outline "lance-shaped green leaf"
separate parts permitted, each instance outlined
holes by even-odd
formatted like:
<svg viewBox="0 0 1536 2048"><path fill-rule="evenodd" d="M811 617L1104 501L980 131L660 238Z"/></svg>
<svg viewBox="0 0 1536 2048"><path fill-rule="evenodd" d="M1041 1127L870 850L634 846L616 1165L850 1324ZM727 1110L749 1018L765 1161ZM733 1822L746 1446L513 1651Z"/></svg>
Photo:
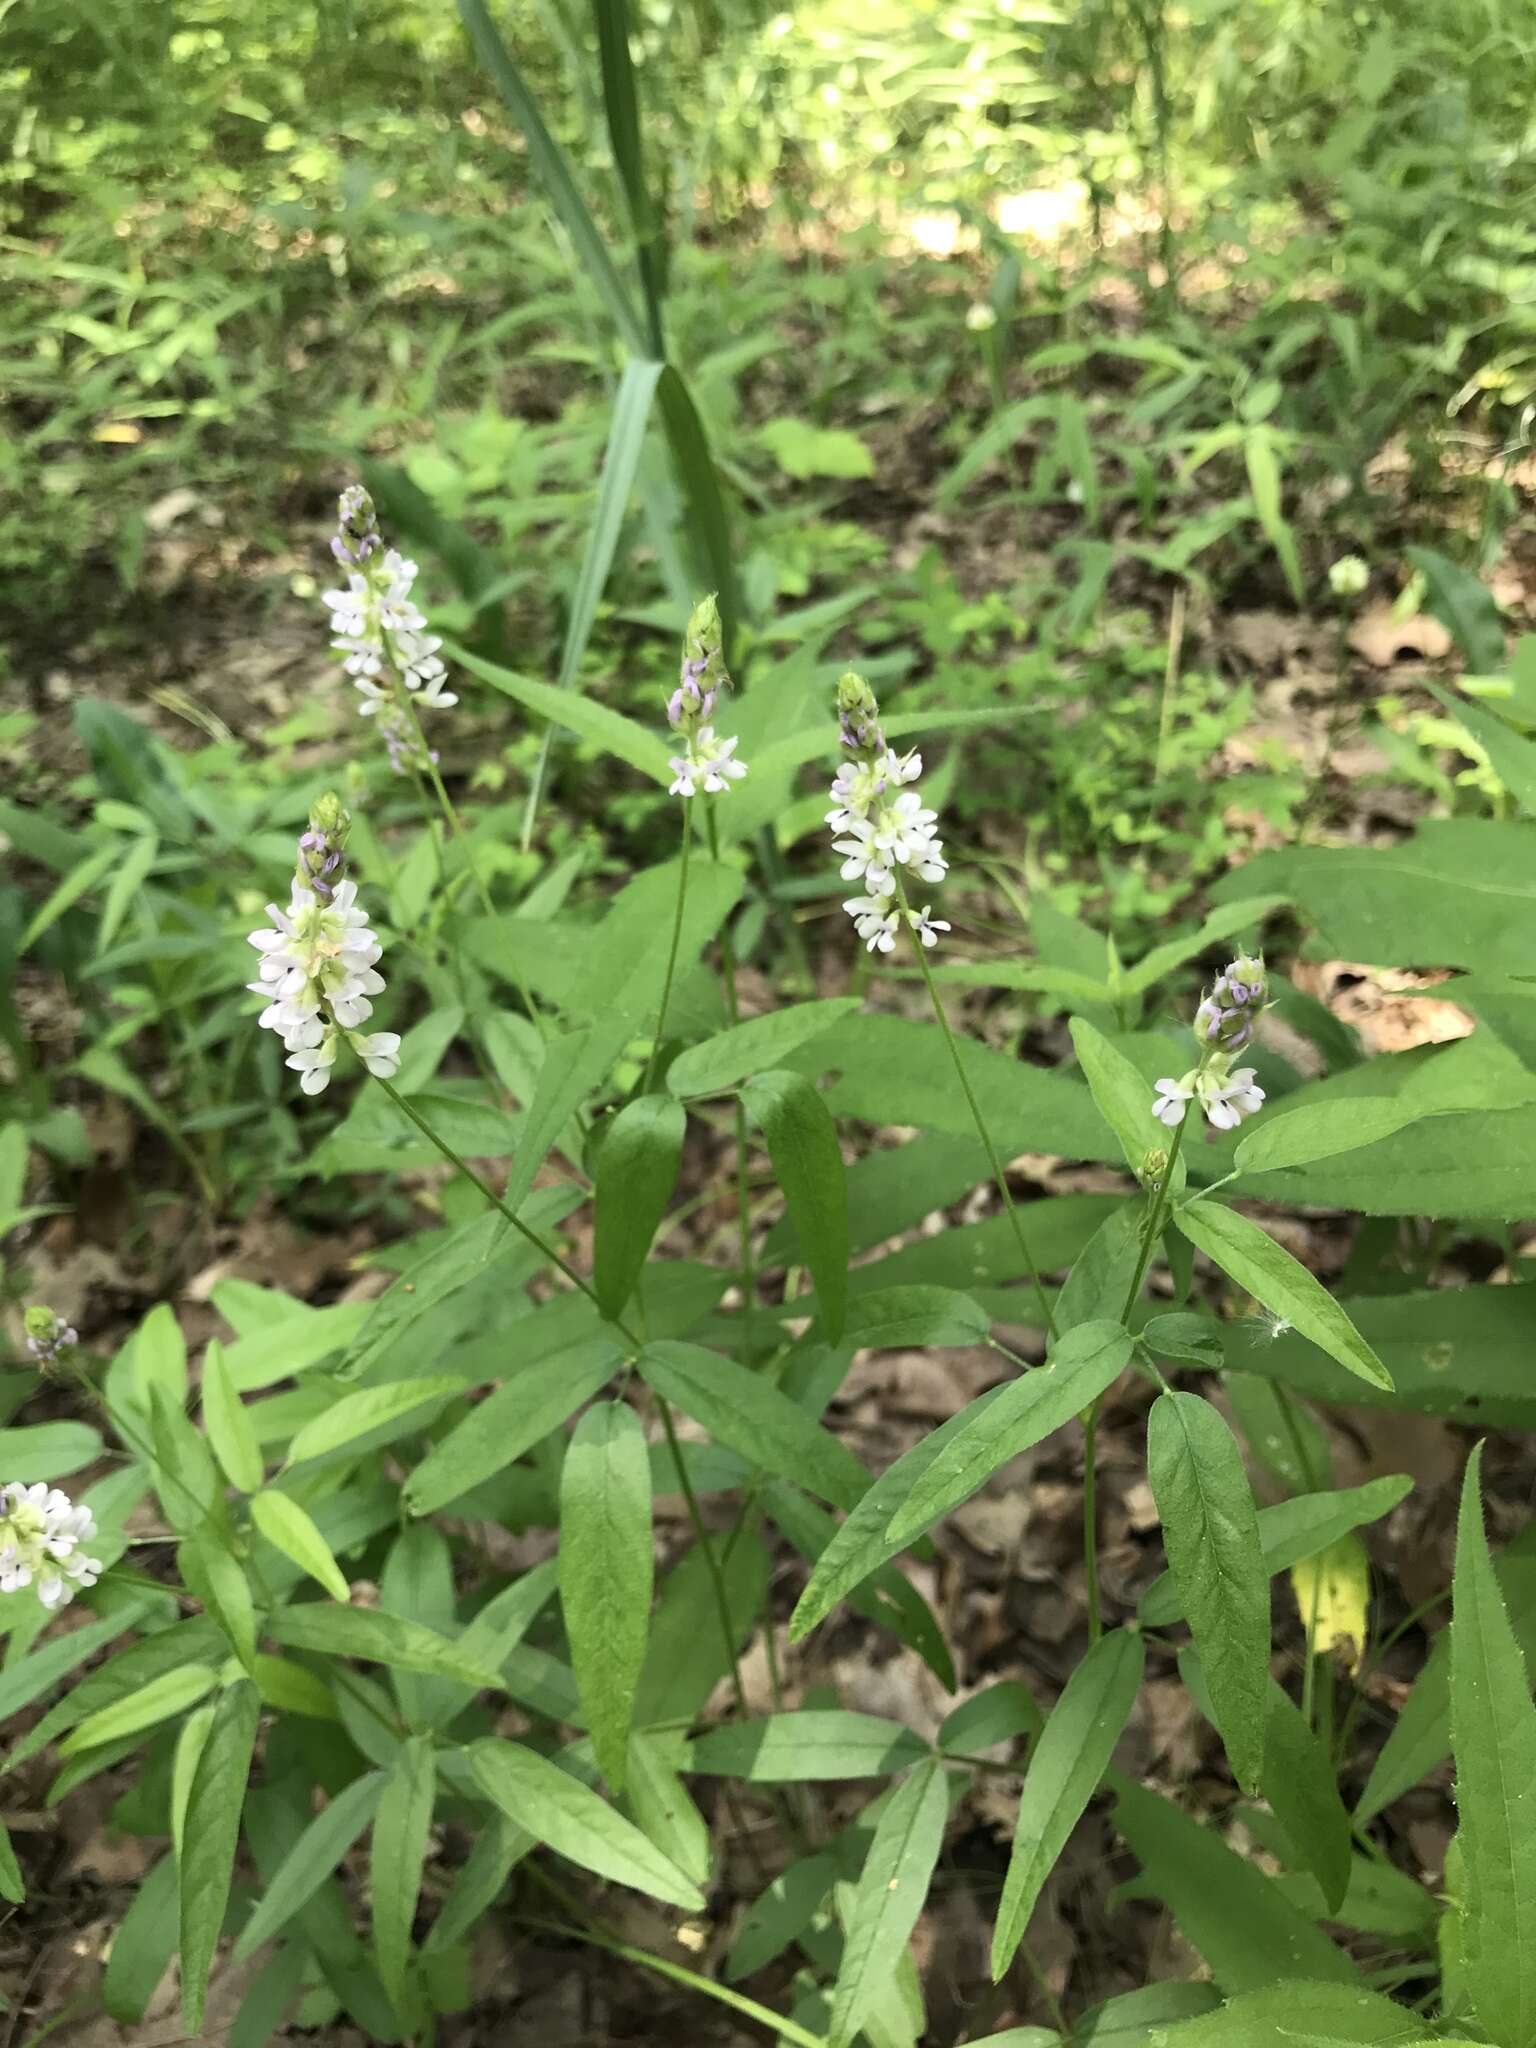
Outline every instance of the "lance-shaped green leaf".
<svg viewBox="0 0 1536 2048"><path fill-rule="evenodd" d="M0 1820L0 1897L11 1903L20 1904L25 1900L25 1885L8 1830Z"/></svg>
<svg viewBox="0 0 1536 2048"><path fill-rule="evenodd" d="M908 1941L924 1904L942 1844L948 1812L948 1780L944 1764L932 1758L917 1766L896 1789L881 1815L855 1891L834 1992L828 2038L829 2048L848 2048L906 1954Z"/></svg>
<svg viewBox="0 0 1536 2048"><path fill-rule="evenodd" d="M460 644L449 642L446 650L455 662L525 708L567 730L580 739L664 786L672 778L666 743L656 731L573 689L561 689L486 660Z"/></svg>
<svg viewBox="0 0 1536 2048"><path fill-rule="evenodd" d="M252 1683L241 1678L222 1694L195 1772L187 1808L182 1855L179 1863L181 2000L185 2028L194 2037L201 2033L209 1976L228 1904L235 1854L260 1712L260 1696Z"/></svg>
<svg viewBox="0 0 1536 2048"><path fill-rule="evenodd" d="M677 1342L659 1342L644 1347L637 1361L639 1371L655 1391L707 1429L712 1437L756 1464L839 1505L852 1506L870 1486L870 1476L852 1453L765 1378L725 1356L696 1345Z"/></svg>
<svg viewBox="0 0 1536 2048"><path fill-rule="evenodd" d="M414 2009L408 1982L411 1953L411 1935L423 1876L436 1789L435 1763L431 1738L416 1735L403 1744L386 1782L376 1810L370 1864L370 1890L375 1960L385 1989L404 2026L412 2026Z"/></svg>
<svg viewBox="0 0 1536 2048"><path fill-rule="evenodd" d="M189 1589L219 1622L248 1675L255 1675L257 1629L254 1602L245 1567L215 1528L207 1527L197 1536L178 1546L178 1564Z"/></svg>
<svg viewBox="0 0 1536 2048"><path fill-rule="evenodd" d="M1080 1324L1059 1339L1044 1366L1024 1374L1006 1386L997 1400L962 1411L971 1418L915 1476L914 1483L890 1518L889 1541L900 1549L977 1491L993 1471L1088 1408L1114 1382L1129 1361L1134 1340L1122 1326L1106 1319Z"/></svg>
<svg viewBox="0 0 1536 2048"><path fill-rule="evenodd" d="M690 1768L697 1773L741 1778L754 1783L802 1782L882 1775L916 1763L926 1751L922 1740L896 1722L859 1712L815 1709L774 1714L761 1719L731 1722L706 1732L693 1746Z"/></svg>
<svg viewBox="0 0 1536 2048"><path fill-rule="evenodd" d="M788 1005L760 1017L746 1020L677 1055L665 1076L669 1090L680 1098L723 1093L748 1077L777 1067L786 1055L809 1043L862 1006L858 998L834 998Z"/></svg>
<svg viewBox="0 0 1536 2048"><path fill-rule="evenodd" d="M1072 1040L1095 1103L1116 1134L1131 1170L1139 1176L1143 1172L1149 1151L1161 1148L1162 1131L1152 1112L1154 1092L1131 1061L1087 1019L1078 1015L1069 1021ZM1184 1162L1181 1157L1175 1172L1175 1184L1182 1187Z"/></svg>
<svg viewBox="0 0 1536 2048"><path fill-rule="evenodd" d="M908 1498L924 1475L953 1441L1010 1390L1004 1384L988 1391L923 1439L879 1477L853 1509L823 1549L790 1620L790 1640L797 1641L818 1624L831 1609L904 1547L888 1536L893 1511Z"/></svg>
<svg viewBox="0 0 1536 2048"><path fill-rule="evenodd" d="M1089 1648L1047 1719L1030 1759L1015 1826L1008 1870L994 1928L991 1959L992 1979L999 1980L1012 1962L1044 1884L1103 1776L1139 1691L1145 1664L1143 1639L1133 1630L1117 1629Z"/></svg>
<svg viewBox="0 0 1536 2048"><path fill-rule="evenodd" d="M230 1483L244 1493L256 1493L263 1483L264 1469L256 1432L233 1383L221 1343L211 1339L204 1355L201 1386L203 1423L216 1457Z"/></svg>
<svg viewBox="0 0 1536 2048"><path fill-rule="evenodd" d="M1351 1882L1351 1821L1339 1793L1329 1750L1285 1691L1271 1678L1268 1683L1264 1757L1260 1788L1283 1829L1289 1848L1316 1879L1329 1916L1338 1918ZM1179 1653L1179 1673L1200 1711L1215 1726L1215 1716L1198 1651L1188 1644Z"/></svg>
<svg viewBox="0 0 1536 2048"><path fill-rule="evenodd" d="M1463 1485L1454 1576L1450 1693L1460 1848L1465 1874L1464 1905L1459 1922L1463 1982L1470 1988L1478 2020L1492 2040L1512 2044L1536 2041L1536 1772L1536 1714L1528 1671L1493 1572L1484 1529L1480 1488L1481 1444L1469 1461Z"/></svg>
<svg viewBox="0 0 1536 2048"><path fill-rule="evenodd" d="M604 1316L617 1317L632 1293L676 1183L686 1126L686 1112L674 1098L647 1094L627 1103L604 1132L595 1172L595 1230L592 1279Z"/></svg>
<svg viewBox="0 0 1536 2048"><path fill-rule="evenodd" d="M339 1399L294 1434L286 1462L291 1466L328 1455L352 1442L410 1418L423 1429L432 1415L449 1399L464 1391L464 1381L456 1376L442 1374L362 1388Z"/></svg>
<svg viewBox="0 0 1536 2048"><path fill-rule="evenodd" d="M233 1952L235 1961L243 1961L276 1935L301 1911L372 1822L386 1784L386 1773L376 1770L352 1781L311 1820L286 1854L236 1941Z"/></svg>
<svg viewBox="0 0 1536 2048"><path fill-rule="evenodd" d="M1307 1982L1288 1972L1269 1988L1236 1996L1216 2011L1146 2031L1130 2029L1129 2014L1122 2030L1091 2031L1083 2037L1083 2048L1140 2048L1155 2039L1159 2048L1371 2048L1431 2048L1416 2032L1414 2015L1400 2005L1355 1985ZM1158 1992L1194 1990L1193 1986L1155 1986ZM1441 2048L1458 2048L1452 2037L1437 2036ZM1111 2007L1131 2003L1112 2000Z"/></svg>
<svg viewBox="0 0 1536 2048"><path fill-rule="evenodd" d="M846 1310L849 1233L845 1173L834 1120L819 1092L805 1076L789 1070L775 1070L746 1082L740 1096L749 1116L761 1129L799 1242L802 1258L815 1281L818 1315L827 1341L836 1345L842 1337Z"/></svg>
<svg viewBox="0 0 1536 2048"><path fill-rule="evenodd" d="M652 1503L648 1446L635 1412L621 1402L602 1402L586 1411L568 1445L561 1472L559 1569L561 1604L575 1677L599 1765L614 1792L623 1790L635 1697L646 1649L653 1576Z"/></svg>
<svg viewBox="0 0 1536 2048"><path fill-rule="evenodd" d="M1268 1689L1262 1791L1300 1857L1316 1878L1331 1915L1343 1908L1351 1873L1351 1831L1349 1814L1342 1801L1328 1749L1286 1692L1271 1678Z"/></svg>
<svg viewBox="0 0 1536 2048"><path fill-rule="evenodd" d="M1145 1887L1169 1908L1181 1930L1206 1959L1219 1986L1230 1995L1284 1982L1287 1992L1301 1988L1296 1981L1360 1986L1351 1960L1285 1894L1276 1881L1228 1847L1215 1826L1201 1825L1165 1798L1111 1772L1116 1797L1115 1823L1143 1867Z"/></svg>
<svg viewBox="0 0 1536 2048"><path fill-rule="evenodd" d="M1343 1309L1319 1281L1258 1225L1233 1210L1210 1202L1196 1202L1175 1210L1173 1218L1180 1232L1250 1294L1352 1373L1376 1387L1392 1390L1392 1378Z"/></svg>
<svg viewBox="0 0 1536 2048"><path fill-rule="evenodd" d="M342 1608L314 1602L280 1608L267 1619L266 1632L285 1647L382 1663L389 1668L456 1680L476 1690L499 1688L501 1673L432 1628L405 1618L356 1607Z"/></svg>
<svg viewBox="0 0 1536 2048"><path fill-rule="evenodd" d="M130 1737L186 1711L208 1693L217 1681L217 1673L207 1664L185 1664L157 1676L120 1699L87 1715L58 1745L59 1755L67 1757Z"/></svg>
<svg viewBox="0 0 1536 2048"><path fill-rule="evenodd" d="M854 1611L893 1633L923 1659L947 1693L957 1689L954 1664L939 1623L926 1600L895 1564L887 1563L876 1568L862 1587L853 1587L847 1597ZM838 1526L830 1516L796 1488L782 1483L767 1487L763 1500L771 1517L801 1556L814 1564L836 1537Z"/></svg>
<svg viewBox="0 0 1536 2048"><path fill-rule="evenodd" d="M511 1376L456 1424L411 1474L403 1490L404 1507L414 1516L432 1513L511 1464L561 1424L603 1386L623 1359L623 1349L617 1338L601 1335L512 1371Z"/></svg>
<svg viewBox="0 0 1536 2048"><path fill-rule="evenodd" d="M831 1853L822 1852L795 1860L769 1884L748 1909L739 1926L725 1965L726 1975L733 1981L742 1981L775 1959L812 1921L838 1878L838 1862Z"/></svg>
<svg viewBox="0 0 1536 2048"><path fill-rule="evenodd" d="M676 1733L640 1732L631 1735L626 1772L625 1810L651 1842L688 1877L702 1886L708 1882L713 1864L710 1829L691 1797L680 1775L687 1758L687 1745Z"/></svg>
<svg viewBox="0 0 1536 2048"><path fill-rule="evenodd" d="M1355 1807L1355 1825L1360 1827L1437 1770L1450 1753L1450 1632L1447 1628L1436 1637ZM1494 1561L1495 1576L1528 1667L1536 1662L1536 1524L1529 1523Z"/></svg>
<svg viewBox="0 0 1536 2048"><path fill-rule="evenodd" d="M317 1525L307 1511L288 1495L276 1490L266 1490L254 1496L250 1503L251 1518L260 1534L308 1575L321 1584L336 1602L345 1603L350 1600L350 1587Z"/></svg>
<svg viewBox="0 0 1536 2048"><path fill-rule="evenodd" d="M890 1286L859 1294L849 1303L843 1335L844 1343L855 1348L883 1348L958 1347L986 1342L991 1322L984 1308L967 1294L949 1287L917 1284Z"/></svg>
<svg viewBox="0 0 1536 2048"><path fill-rule="evenodd" d="M339 1368L342 1378L360 1379L416 1326L431 1316L440 1303L505 1257L516 1255L517 1238L501 1214L488 1211L453 1229L407 1276L397 1281L374 1306ZM236 1372L237 1382L244 1385L265 1384L282 1372L249 1379Z"/></svg>
<svg viewBox="0 0 1536 2048"><path fill-rule="evenodd" d="M1257 1788L1263 1762L1268 1678L1269 1596L1255 1504L1236 1440L1218 1412L1198 1395L1164 1392L1152 1407L1148 1428L1148 1470L1172 1574L1201 1659L1217 1725L1239 1784L1250 1792Z"/></svg>
<svg viewBox="0 0 1536 2048"><path fill-rule="evenodd" d="M471 1746L466 1753L477 1785L500 1810L558 1854L606 1878L690 1911L702 1911L704 1900L697 1888L634 1826L576 1778L524 1745L489 1737Z"/></svg>
<svg viewBox="0 0 1536 2048"><path fill-rule="evenodd" d="M1265 1574L1271 1576L1325 1550L1356 1529L1379 1519L1402 1501L1413 1488L1410 1475L1391 1475L1337 1492L1304 1494L1257 1510ZM1138 1617L1144 1626L1161 1628L1177 1621L1184 1612L1179 1588L1171 1572L1159 1575L1138 1602Z"/></svg>
<svg viewBox="0 0 1536 2048"><path fill-rule="evenodd" d="M101 2003L110 2017L126 2028L140 2023L176 1949L179 1913L176 1859L166 1854L138 1886L114 1934L101 1986Z"/></svg>
<svg viewBox="0 0 1536 2048"><path fill-rule="evenodd" d="M465 1938L498 1898L513 1867L538 1845L533 1835L497 1811L481 1826L468 1856L460 1868L422 1949L425 1954L435 1954L452 1948Z"/></svg>

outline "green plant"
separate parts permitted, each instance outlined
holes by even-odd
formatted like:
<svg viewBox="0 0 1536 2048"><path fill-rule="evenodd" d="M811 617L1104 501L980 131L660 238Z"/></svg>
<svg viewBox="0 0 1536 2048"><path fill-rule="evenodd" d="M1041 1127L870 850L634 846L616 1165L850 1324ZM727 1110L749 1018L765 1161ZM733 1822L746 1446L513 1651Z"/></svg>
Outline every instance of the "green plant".
<svg viewBox="0 0 1536 2048"><path fill-rule="evenodd" d="M228 1332L197 1363L164 1306L104 1365L46 1308L27 1319L33 1363L90 1417L13 1428L0 1541L13 1642L4 1689L11 1710L64 1690L10 1753L8 1770L56 1747L55 1798L106 1767L143 1757L126 1812L169 1845L118 1937L107 2008L132 2018L173 1951L193 2031L222 1938L272 1953L248 2025L344 2012L379 2040L422 2035L455 2000L473 1927L500 1899L804 2043L919 2038L924 2001L906 1944L943 1857L950 1809L998 1741L1026 1743L1022 1812L994 1923L992 1973L1009 1979L1050 1867L1100 1791L1143 1875L1212 1967L1221 2018L1165 2007L1159 2038L1279 2041L1300 2011L1332 2041L1371 2041L1408 2022L1374 1993L1367 1820L1455 1745L1463 1870L1439 1934L1447 2018L1516 2048L1529 1995L1519 1923L1529 1885L1513 1795L1534 1710L1480 1522L1475 1460L1464 1502L1450 1666L1429 1664L1351 1819L1339 1790L1360 1768L1312 1578L1300 1705L1272 1678L1269 1582L1390 1511L1407 1479L1335 1489L1308 1404L1318 1398L1528 1424L1523 1289L1426 1287L1414 1269L1356 1299L1335 1297L1234 1200L1279 1200L1436 1219L1473 1234L1534 1207L1518 936L1477 908L1524 859L1525 826L1446 821L1401 855L1303 848L1249 864L1205 921L1128 963L1059 911L1035 917L1039 963L929 961L950 926L924 903L948 865L900 738L943 714L883 715L866 683L844 676L835 728L807 690L793 725L731 700L717 613L697 609L671 714L681 753L623 715L454 649L455 662L681 798L682 856L635 875L596 919L540 879L512 916L476 863L484 835L421 776L411 843L395 850L331 798L312 807L286 914L256 936L270 1027L310 1092L359 1051L369 1072L314 1151L287 1110L295 1172L384 1173L443 1160L439 1219L391 1246L396 1281L378 1301L322 1309L238 1282L214 1289ZM896 1562L1013 1456L1082 1416L1089 1648L1048 1712L1008 1683L959 1702L935 1738L833 1702L751 1711L741 1673L748 1641L777 1642L764 1545L769 1525L810 1565L786 1638L803 1639L844 1600L956 1687L942 1626ZM844 997L740 1017L735 979L748 847L816 755L837 751L834 828L856 930L878 963L911 952L934 1021L870 1015ZM1157 991L1291 904L1353 958L1409 922L1418 950L1469 968L1456 993L1485 1022L1459 1045L1364 1062L1260 959L1237 956L1195 1014L1195 1066L1148 1006ZM763 1801L795 1838L811 1787L889 1778L850 1830L791 1859L744 1926L724 1980L610 1935L592 1879L702 1916L714 1858L701 1800ZM126 791L23 936L23 949L84 930L102 961L162 969L164 938L122 959L119 932L152 906L164 852L189 836L188 791L127 721L96 718L99 769ZM1271 1876L1111 1761L1150 1661L1178 1672L1225 1745L1241 1813L1280 1863ZM874 1477L826 1420L856 1349L989 1345L998 1383ZM366 703L447 706L429 639L361 494L351 492L338 541L352 590L329 600ZM1169 1566L1131 1612L1106 1613L1098 1581L1095 1441L1100 1404L1129 1373L1147 1407L1147 1459ZM956 1034L944 993L975 983L1045 997L1069 1011L1078 1076L1022 1065ZM715 1129L735 1156L740 1237L720 1266L667 1257L685 1153ZM193 1033L233 1085L253 1032L219 936L226 876L195 932L196 973ZM1020 1203L1003 1162L1024 1144L1123 1166L1126 1192ZM488 1567L468 1532L484 1520L559 1528L560 1557L513 1575ZM914 1126L901 1179L844 1160L839 1122ZM473 1849L418 1935L435 1820L466 1826ZM997 1205L984 1221L887 1247L989 1169ZM653 1585L653 1496L679 1491L692 1541ZM1306 1082L1255 1030L1272 1002L1332 1069ZM371 1939L358 1943L335 1874L367 1835ZM360 1029L384 987L358 883L379 909L399 1034ZM790 2011L735 1988L796 1946ZM115 1467L72 1507L48 1487L108 1453ZM50 1607L73 1592L95 1618L44 1641ZM7 1204L25 1215L26 1149L9 1137ZM209 1200L215 1164L159 1116ZM1411 1947L1430 1970L1436 1904L1420 1899ZM1258 1506L1242 1441L1286 1496ZM1449 1381L1434 1363L1437 1330L1469 1347ZM1263 1334L1223 1309L1223 1290L1269 1312ZM127 1518L150 1492L162 1532L133 1538ZM461 1036L482 1071L433 1077ZM259 871L273 839L224 825ZM725 727L737 732L746 780L721 773ZM565 1234L591 1205L590 1268ZM86 1076L141 1088L99 1051ZM1352 1954L1320 1927L1356 1927Z"/></svg>

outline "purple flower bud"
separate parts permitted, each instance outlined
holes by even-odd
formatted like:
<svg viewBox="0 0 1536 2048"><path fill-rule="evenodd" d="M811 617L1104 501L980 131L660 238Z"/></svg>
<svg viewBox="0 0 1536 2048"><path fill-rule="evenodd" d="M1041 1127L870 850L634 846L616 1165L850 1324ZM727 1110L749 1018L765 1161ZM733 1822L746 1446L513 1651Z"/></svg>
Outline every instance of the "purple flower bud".
<svg viewBox="0 0 1536 2048"><path fill-rule="evenodd" d="M73 1350L79 1343L79 1333L48 1307L39 1305L27 1308L25 1315L26 1341L28 1349L42 1371L47 1372L58 1369L65 1353Z"/></svg>

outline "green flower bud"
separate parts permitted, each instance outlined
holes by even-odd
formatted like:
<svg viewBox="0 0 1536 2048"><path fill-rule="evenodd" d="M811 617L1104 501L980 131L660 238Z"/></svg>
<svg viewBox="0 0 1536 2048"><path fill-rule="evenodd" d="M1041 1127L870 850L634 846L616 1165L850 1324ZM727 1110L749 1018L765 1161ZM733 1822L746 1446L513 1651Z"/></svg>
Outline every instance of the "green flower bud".
<svg viewBox="0 0 1536 2048"><path fill-rule="evenodd" d="M350 828L350 814L335 791L328 791L319 798L311 810L308 830L299 838L295 875L297 886L313 892L322 904L330 901L342 867L344 847Z"/></svg>
<svg viewBox="0 0 1536 2048"><path fill-rule="evenodd" d="M702 673L695 666L691 672L704 689L718 689L729 684L723 653L723 632L716 596L712 594L698 601L691 613L685 633L684 664L703 664Z"/></svg>
<svg viewBox="0 0 1536 2048"><path fill-rule="evenodd" d="M874 693L867 683L854 672L848 671L838 680L837 703L842 744L850 750L868 755L884 753L886 745L879 723L879 705Z"/></svg>

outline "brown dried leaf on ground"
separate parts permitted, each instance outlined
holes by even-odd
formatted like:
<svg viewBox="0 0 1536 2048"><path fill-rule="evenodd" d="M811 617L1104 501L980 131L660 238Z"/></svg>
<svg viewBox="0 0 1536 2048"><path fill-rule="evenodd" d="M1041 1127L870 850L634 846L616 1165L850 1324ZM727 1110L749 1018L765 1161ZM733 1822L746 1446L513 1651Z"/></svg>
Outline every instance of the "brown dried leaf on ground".
<svg viewBox="0 0 1536 2048"><path fill-rule="evenodd" d="M1421 1045L1444 1043L1472 1035L1475 1019L1455 1002L1423 993L1452 980L1445 970L1418 971L1377 967L1340 960L1317 963L1297 962L1291 977L1303 992L1313 996L1359 1032L1369 1053L1403 1052Z"/></svg>
<svg viewBox="0 0 1536 2048"><path fill-rule="evenodd" d="M1366 609L1348 632L1349 645L1375 668L1388 668L1403 660L1440 660L1450 653L1453 642L1448 631L1439 621L1420 613L1398 620L1389 605L1377 604Z"/></svg>

